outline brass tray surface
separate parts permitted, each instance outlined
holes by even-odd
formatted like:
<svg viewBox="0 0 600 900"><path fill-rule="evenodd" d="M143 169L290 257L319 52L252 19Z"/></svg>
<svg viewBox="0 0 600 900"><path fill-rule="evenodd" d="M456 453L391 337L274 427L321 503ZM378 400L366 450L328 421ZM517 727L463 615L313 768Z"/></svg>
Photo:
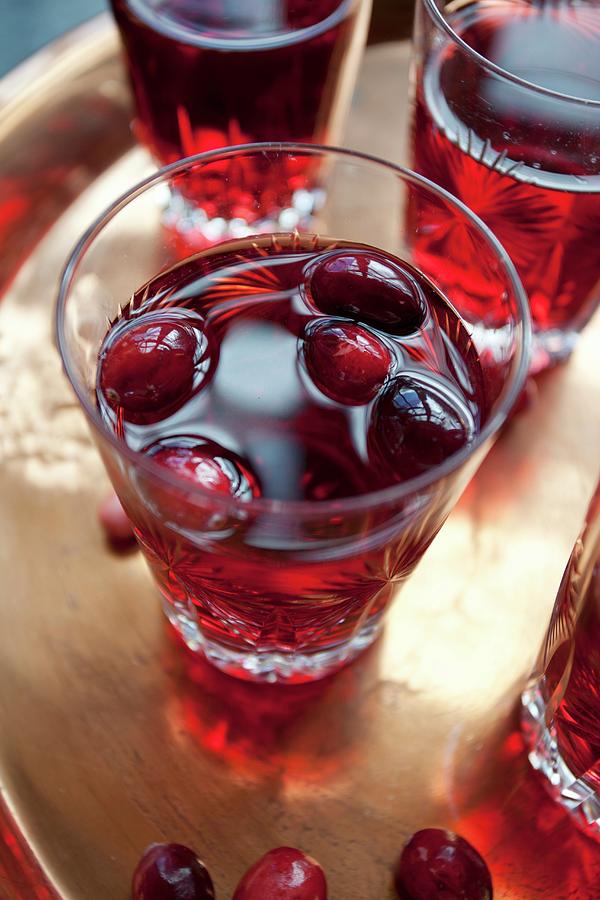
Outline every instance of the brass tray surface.
<svg viewBox="0 0 600 900"><path fill-rule="evenodd" d="M143 848L152 841L175 840L197 847L213 874L220 900L230 897L241 874L264 851L286 843L315 854L327 872L332 900L389 900L391 864L406 837L421 826L442 825L457 828L487 856L495 880L495 898L591 900L600 896L600 852L552 803L527 765L515 724L516 697L540 644L558 584L598 475L600 444L600 316L589 326L569 364L543 377L537 402L509 424L393 608L383 637L367 654L337 676L315 685L285 689L237 683L184 654L165 630L157 597L139 553L117 558L107 550L94 511L108 484L78 408L62 375L52 336L52 313L59 271L80 232L111 199L152 167L129 133L129 103L112 23L106 15L46 49L0 83L0 562L0 899L11 900L127 900L132 870ZM404 42L368 48L347 134L347 145L400 161L410 46Z"/></svg>

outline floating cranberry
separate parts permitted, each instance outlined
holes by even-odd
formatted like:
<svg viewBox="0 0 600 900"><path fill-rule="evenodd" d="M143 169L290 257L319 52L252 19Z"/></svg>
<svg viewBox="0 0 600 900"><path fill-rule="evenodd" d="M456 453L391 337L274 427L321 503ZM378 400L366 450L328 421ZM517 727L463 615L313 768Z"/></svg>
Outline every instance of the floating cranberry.
<svg viewBox="0 0 600 900"><path fill-rule="evenodd" d="M425 319L427 308L425 297L415 273L395 259L381 252L366 250L339 251L328 254L308 268L308 289L313 302L319 311L329 315L348 317L397 335L406 335L417 331Z"/></svg>
<svg viewBox="0 0 600 900"><path fill-rule="evenodd" d="M325 395L336 401L349 405L359 405L369 402L376 394L387 377L391 364L391 353L376 335L357 324L338 321L321 319L306 331L304 342L304 355L309 373L317 386Z"/></svg>
<svg viewBox="0 0 600 900"><path fill-rule="evenodd" d="M180 844L170 843L166 844L152 844L146 849L133 875L132 892L133 900L214 900L215 894L212 880L205 866L192 850Z"/></svg>
<svg viewBox="0 0 600 900"><path fill-rule="evenodd" d="M315 860L295 848L281 847L268 852L249 869L240 882L233 896L233 900L327 900L327 885L323 870Z"/></svg>
<svg viewBox="0 0 600 900"><path fill-rule="evenodd" d="M394 882L396 890L401 900L491 900L493 893L491 877L487 865L478 852L463 838L452 832L441 829L431 828L418 831L405 846L397 862L394 872Z"/></svg>
<svg viewBox="0 0 600 900"><path fill-rule="evenodd" d="M467 444L471 438L472 430L467 423L467 418L440 389L435 383L427 381L425 375L411 375L399 376L392 380L376 403L368 436L369 452L389 466L397 478L406 479L416 476L440 464Z"/></svg>
<svg viewBox="0 0 600 900"><path fill-rule="evenodd" d="M125 418L132 421L148 421L172 412L186 401L193 391L196 372L201 373L207 369L208 343L198 323L198 317L190 317L190 323L183 321L182 317L167 312L147 313L139 320L133 320L110 334L99 356L99 383L101 392L109 406L115 410L122 409Z"/></svg>
<svg viewBox="0 0 600 900"><path fill-rule="evenodd" d="M240 457L213 441L191 436L177 436L159 441L147 448L145 452L154 460L186 481L199 485L215 493L228 495L241 500L249 500L261 494L258 481L248 466Z"/></svg>
<svg viewBox="0 0 600 900"><path fill-rule="evenodd" d="M104 530L107 539L114 549L120 551L128 549L135 543L135 539L132 524L124 510L117 496L113 491L104 499L98 508L98 518Z"/></svg>

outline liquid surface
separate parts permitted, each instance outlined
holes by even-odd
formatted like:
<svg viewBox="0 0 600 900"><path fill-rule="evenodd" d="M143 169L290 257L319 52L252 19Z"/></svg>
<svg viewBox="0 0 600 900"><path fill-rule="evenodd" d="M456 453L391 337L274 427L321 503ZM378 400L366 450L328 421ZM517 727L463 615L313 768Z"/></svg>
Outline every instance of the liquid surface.
<svg viewBox="0 0 600 900"><path fill-rule="evenodd" d="M600 275L600 254L595 251L600 237L600 107L586 106L491 75L480 63L448 40L432 53L419 77L413 139L415 167L462 199L491 227L514 261L528 294L537 331L579 329L597 304ZM530 3L523 0L486 0L449 8L447 16L450 26L470 47L509 73L548 90L600 102L600 4L596 2L568 3ZM460 235L453 233L449 256L460 254Z"/></svg>
<svg viewBox="0 0 600 900"><path fill-rule="evenodd" d="M540 88L577 98L600 102L600 58L589 51L600 41L600 4L595 0L579 0L575 3L557 2L541 2L533 3L528 0L482 0L476 3L455 4L456 11L452 16L452 24L466 43L482 56L507 72Z"/></svg>
<svg viewBox="0 0 600 900"><path fill-rule="evenodd" d="M542 186L583 191L600 190L600 109L569 101L569 97L600 103L600 4L595 0L574 4L560 0L556 3L533 3L528 0L476 0L448 13L448 21L454 31L476 52L505 71L528 83L528 88L508 79L491 75L479 60L446 47L426 78L426 91L431 108L445 123L455 115L455 128L472 128L474 135L491 141L492 148L470 146L471 155L492 149L497 152L494 161L501 171L511 170L515 178ZM507 159L498 162L497 154L500 149L506 150ZM465 85L471 99L477 102L466 102Z"/></svg>
<svg viewBox="0 0 600 900"><path fill-rule="evenodd" d="M259 496L281 500L326 500L362 494L423 474L469 444L479 430L484 398L479 362L466 329L450 305L415 269L387 254L360 246L340 245L310 237L278 235L231 243L188 259L141 288L108 333L100 354L97 401L106 420L133 449L146 453L183 479L246 500Z"/></svg>
<svg viewBox="0 0 600 900"><path fill-rule="evenodd" d="M287 37L292 41L294 32L320 24L339 10L341 15L353 0L254 0L250 3L241 3L237 0L211 0L199 4L196 0L126 0L127 5L133 13L152 27L174 32L193 43L214 39L233 41L247 38L257 40L272 37Z"/></svg>

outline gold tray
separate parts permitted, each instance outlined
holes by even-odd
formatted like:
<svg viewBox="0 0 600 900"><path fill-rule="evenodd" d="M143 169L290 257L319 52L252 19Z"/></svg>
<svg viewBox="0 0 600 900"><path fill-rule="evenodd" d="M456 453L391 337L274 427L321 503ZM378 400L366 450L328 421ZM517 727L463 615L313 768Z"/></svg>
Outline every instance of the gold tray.
<svg viewBox="0 0 600 900"><path fill-rule="evenodd" d="M108 552L96 520L96 505L108 486L84 422L62 375L52 336L52 310L59 271L78 234L107 203L151 166L130 137L128 100L111 21L105 16L56 43L0 82L0 498L0 810L0 897L23 900L127 900L132 869L149 841L177 840L198 848L213 874L220 900L228 899L244 869L266 850L284 844L299 846L319 858L328 875L332 900L386 900L391 897L390 867L406 836L422 826L445 825L458 829L487 856L499 898L593 899L600 891L600 856L596 845L575 831L529 771L515 726L515 701L542 637L561 575L598 474L600 439L600 316L590 325L570 363L542 379L538 403L510 423L391 612L383 639L350 668L320 684L286 689L237 683L185 655L166 632L154 590L139 554L119 558ZM409 48L406 41L368 49L346 139L349 145L393 159L401 158Z"/></svg>

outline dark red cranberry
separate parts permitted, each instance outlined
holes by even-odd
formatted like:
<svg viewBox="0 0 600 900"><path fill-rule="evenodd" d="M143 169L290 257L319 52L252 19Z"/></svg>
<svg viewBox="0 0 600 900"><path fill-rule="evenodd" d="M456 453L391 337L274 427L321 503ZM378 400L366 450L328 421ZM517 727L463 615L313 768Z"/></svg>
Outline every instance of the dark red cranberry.
<svg viewBox="0 0 600 900"><path fill-rule="evenodd" d="M526 382L513 407L509 414L509 420L519 416L533 407L537 403L539 391L537 383L533 378L529 377Z"/></svg>
<svg viewBox="0 0 600 900"><path fill-rule="evenodd" d="M491 900L493 893L491 875L483 858L466 840L452 832L441 829L430 828L416 832L405 846L397 862L394 872L394 882L396 890L401 900Z"/></svg>
<svg viewBox="0 0 600 900"><path fill-rule="evenodd" d="M107 539L113 548L119 551L128 549L135 544L135 539L132 524L124 510L117 496L113 491L104 499L98 508L98 518L104 530Z"/></svg>
<svg viewBox="0 0 600 900"><path fill-rule="evenodd" d="M308 289L313 302L319 311L329 315L348 317L397 335L405 335L417 331L425 319L427 308L424 294L414 273L395 259L375 250L363 250L349 251L339 250L326 255L308 269Z"/></svg>
<svg viewBox="0 0 600 900"><path fill-rule="evenodd" d="M147 448L145 452L154 460L186 481L192 482L218 494L224 494L243 500L249 500L260 495L260 488L257 480L247 464L238 456L212 441L190 436L176 436L159 441Z"/></svg>
<svg viewBox="0 0 600 900"><path fill-rule="evenodd" d="M205 866L192 850L180 844L170 843L166 844L152 844L146 849L133 875L132 892L133 900L214 900L215 894L212 880Z"/></svg>
<svg viewBox="0 0 600 900"><path fill-rule="evenodd" d="M376 394L387 377L391 364L391 353L376 335L357 324L323 319L307 330L304 341L304 354L308 371L316 385L325 395L338 402L350 405L359 405L369 402Z"/></svg>
<svg viewBox="0 0 600 900"><path fill-rule="evenodd" d="M148 415L165 414L172 412L186 401L193 391L195 374L200 363L206 359L207 342L199 328L167 312L147 314L139 320L133 320L110 335L99 356L99 383L102 394L112 409L121 409L126 419L135 420Z"/></svg>
<svg viewBox="0 0 600 900"><path fill-rule="evenodd" d="M281 847L268 852L249 869L240 882L233 896L233 900L327 900L327 885L323 870L315 860L295 848Z"/></svg>
<svg viewBox="0 0 600 900"><path fill-rule="evenodd" d="M392 380L376 403L369 431L368 441L370 453L389 466L397 478L406 479L416 476L440 464L467 444L471 437L472 431L465 417L440 388L426 380L426 376L402 375Z"/></svg>

